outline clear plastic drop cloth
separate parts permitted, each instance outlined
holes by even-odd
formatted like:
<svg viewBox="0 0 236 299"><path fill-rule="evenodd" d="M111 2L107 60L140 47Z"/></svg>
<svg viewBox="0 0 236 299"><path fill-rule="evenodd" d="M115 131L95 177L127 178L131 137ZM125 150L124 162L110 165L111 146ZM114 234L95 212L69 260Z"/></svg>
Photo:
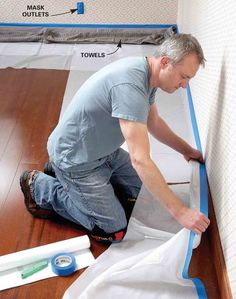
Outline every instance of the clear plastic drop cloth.
<svg viewBox="0 0 236 299"><path fill-rule="evenodd" d="M143 186L141 190L130 220L127 233L124 239L121 243L111 245L71 286L64 294L63 299L116 299L121 298L144 299L185 299L206 298L204 287L200 281L197 288L195 282L188 278L187 271L193 248L199 244L200 237L186 229L181 227L175 220ZM206 200L200 192L200 164L196 162L191 162L192 173L190 184L170 185L171 189L189 206L193 208L200 209L200 200Z"/></svg>

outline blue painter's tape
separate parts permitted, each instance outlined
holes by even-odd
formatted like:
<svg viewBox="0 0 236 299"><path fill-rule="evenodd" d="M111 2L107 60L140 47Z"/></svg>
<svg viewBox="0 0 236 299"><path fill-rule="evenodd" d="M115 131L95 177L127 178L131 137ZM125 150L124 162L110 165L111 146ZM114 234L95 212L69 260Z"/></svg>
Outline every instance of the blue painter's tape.
<svg viewBox="0 0 236 299"><path fill-rule="evenodd" d="M84 14L84 3L82 2L78 2L77 5L77 14Z"/></svg>
<svg viewBox="0 0 236 299"><path fill-rule="evenodd" d="M206 215L207 217L208 215L208 192L207 179L206 168L204 164L200 164L200 170L199 168L200 174L200 211ZM202 152L202 150L199 133L195 114L194 109L191 93L189 84L187 87L187 92L189 104L190 113L191 117L192 125L196 143L198 149Z"/></svg>
<svg viewBox="0 0 236 299"><path fill-rule="evenodd" d="M186 257L185 263L182 274L183 278L190 279L194 283L199 299L207 299L207 295L204 284L203 284L201 280L196 278L189 278L188 271L191 258L192 257L193 243L195 237L195 233L191 231L190 235L187 254ZM201 164L200 164L199 168L200 184L200 211L206 215L207 217L208 215L208 195L207 178L205 165ZM187 93L189 105L191 119L195 140L198 150L202 151L202 150L199 133L195 114L192 98L191 93L190 87L188 84L187 89Z"/></svg>
<svg viewBox="0 0 236 299"><path fill-rule="evenodd" d="M192 280L196 287L197 292L199 299L206 299L208 298L207 295L205 287L201 280L197 278L193 278L190 280Z"/></svg>
<svg viewBox="0 0 236 299"><path fill-rule="evenodd" d="M200 199L201 197L200 206L200 211L203 213L207 216L208 216L208 189L207 180L206 167L204 164L200 164Z"/></svg>
<svg viewBox="0 0 236 299"><path fill-rule="evenodd" d="M197 278L189 278L188 271L192 255L193 247L193 242L195 237L195 233L191 232L190 234L188 248L185 262L182 274L183 278L190 279L194 283L199 299L208 299L205 287L201 280ZM207 179L206 168L204 164L200 164L199 170L200 182L200 211L208 217L208 194ZM195 140L198 150L202 151L201 143L197 124L196 117L194 109L190 87L188 84L187 89L187 95L189 106L191 121ZM177 25L176 27L179 34L179 29Z"/></svg>
<svg viewBox="0 0 236 299"><path fill-rule="evenodd" d="M190 113L191 117L192 125L194 134L197 147L201 152L202 150L201 144L200 140L199 133L197 125L196 117L195 115L193 103L191 93L189 83L187 87L187 92L189 104Z"/></svg>
<svg viewBox="0 0 236 299"><path fill-rule="evenodd" d="M76 269L76 263L75 256L71 254L67 253L60 253L52 257L51 262L52 271L56 274L60 276L68 276L72 274Z"/></svg>
<svg viewBox="0 0 236 299"><path fill-rule="evenodd" d="M189 240L188 249L186 257L184 266L182 274L183 278L188 279L189 279L188 271L190 262L191 260L193 247L193 243L195 235L195 233L191 231L190 234Z"/></svg>
<svg viewBox="0 0 236 299"><path fill-rule="evenodd" d="M189 266L191 260L193 248L193 242L195 237L195 233L191 231L189 239L188 249L184 266L182 276L186 279L190 279L194 284L196 288L197 294L199 298L200 299L207 299L207 295L204 284L203 284L201 280L197 278L189 278L188 272Z"/></svg>
<svg viewBox="0 0 236 299"><path fill-rule="evenodd" d="M172 26L174 26L177 28L176 24L62 24L54 23L56 24L50 23L37 23L39 24L33 23L0 23L0 26L7 26L32 27L70 27L89 28L155 28L166 29Z"/></svg>

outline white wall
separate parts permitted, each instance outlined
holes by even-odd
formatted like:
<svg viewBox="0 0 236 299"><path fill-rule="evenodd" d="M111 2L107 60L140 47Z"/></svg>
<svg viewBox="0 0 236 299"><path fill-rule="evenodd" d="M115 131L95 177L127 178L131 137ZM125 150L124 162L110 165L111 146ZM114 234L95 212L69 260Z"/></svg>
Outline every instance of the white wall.
<svg viewBox="0 0 236 299"><path fill-rule="evenodd" d="M190 84L202 143L206 157L206 164L211 191L227 268L233 295L236 299L236 185L236 34L236 0L230 0L224 1L220 0L179 0L177 23L181 32L191 33L199 40L203 48L207 61L205 69L200 70L199 74L194 78Z"/></svg>
<svg viewBox="0 0 236 299"><path fill-rule="evenodd" d="M75 24L117 24L121 23L130 24L176 24L178 0L147 0L149 1L140 0L84 0L85 13L83 15L79 15L75 12L74 14L66 14L59 16L51 16L55 14L67 12L71 9L77 8L77 3L82 1L67 0L69 1L59 0L56 1L52 0L33 0L29 1L25 0L18 1L14 0L1 0L0 13L0 22L4 22L11 23L15 22L20 23L52 23ZM38 10L27 10L27 5L39 5L37 4L44 5L44 9ZM23 17L26 11L30 16Z"/></svg>

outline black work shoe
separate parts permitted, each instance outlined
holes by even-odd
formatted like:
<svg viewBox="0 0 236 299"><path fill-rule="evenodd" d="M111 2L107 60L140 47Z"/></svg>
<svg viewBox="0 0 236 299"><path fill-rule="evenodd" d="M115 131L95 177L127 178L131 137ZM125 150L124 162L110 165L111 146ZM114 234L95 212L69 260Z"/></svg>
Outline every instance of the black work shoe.
<svg viewBox="0 0 236 299"><path fill-rule="evenodd" d="M46 162L44 166L44 168L43 172L48 175L54 177L56 177L55 172L53 168L51 163L50 162Z"/></svg>
<svg viewBox="0 0 236 299"><path fill-rule="evenodd" d="M21 189L24 195L24 199L25 205L28 211L35 217L45 219L54 219L57 214L52 210L44 209L37 205L31 193L30 188L30 183L34 180L37 175L38 171L24 171L21 176L20 179L20 183Z"/></svg>
<svg viewBox="0 0 236 299"><path fill-rule="evenodd" d="M99 228L99 227L95 225L95 226L91 232L90 236L98 242L101 243L111 244L109 243L117 243L122 241L126 233L126 228L122 230L112 233L107 233L103 230Z"/></svg>

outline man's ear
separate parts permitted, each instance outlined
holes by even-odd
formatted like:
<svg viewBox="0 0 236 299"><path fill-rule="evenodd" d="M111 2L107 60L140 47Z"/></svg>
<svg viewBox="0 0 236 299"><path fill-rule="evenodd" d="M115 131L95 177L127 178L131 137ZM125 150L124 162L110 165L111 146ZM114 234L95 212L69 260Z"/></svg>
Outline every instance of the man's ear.
<svg viewBox="0 0 236 299"><path fill-rule="evenodd" d="M166 56L162 56L160 62L161 67L164 68L170 63L170 58Z"/></svg>

